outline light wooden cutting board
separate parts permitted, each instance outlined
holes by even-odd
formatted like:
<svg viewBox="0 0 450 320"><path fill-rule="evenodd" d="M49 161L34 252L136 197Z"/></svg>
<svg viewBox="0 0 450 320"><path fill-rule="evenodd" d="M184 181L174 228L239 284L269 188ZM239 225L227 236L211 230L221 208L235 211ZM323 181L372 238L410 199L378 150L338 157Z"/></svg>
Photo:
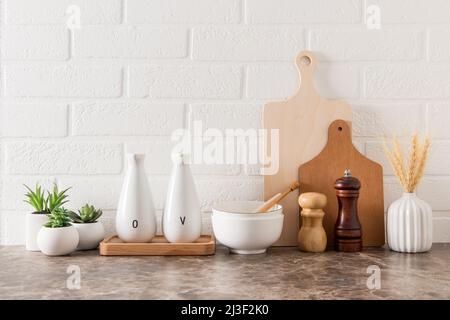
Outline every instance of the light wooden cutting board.
<svg viewBox="0 0 450 320"><path fill-rule="evenodd" d="M382 246L385 242L384 219L383 175L382 166L361 154L352 144L351 128L344 120L337 120L330 125L327 144L317 157L299 167L299 179L301 192L319 192L325 194L327 198L327 204L324 209L325 213L323 221L324 228L327 234L327 245L332 247L334 239L334 227L338 212L338 203L334 186L336 179L343 177L345 169L350 169L352 175L360 180L361 186L358 202L358 217L362 227L363 239L363 246Z"/></svg>
<svg viewBox="0 0 450 320"><path fill-rule="evenodd" d="M298 179L298 169L300 165L310 160L323 149L327 141L328 126L336 119L352 120L352 112L350 106L345 101L329 100L319 95L314 84L314 76L317 65L317 59L311 51L300 52L295 61L300 74L300 86L296 93L285 101L270 102L265 105L263 113L263 128L268 129L267 154L270 155L272 146L270 140L270 129L279 129L279 155L278 159L279 169L276 174L264 175L264 200L268 199L277 193L282 192L294 181ZM283 232L279 240L275 245L282 246L296 246L299 227L299 217L298 192L293 192L281 202L285 217L284 221ZM270 165L274 166L276 159L272 159Z"/></svg>

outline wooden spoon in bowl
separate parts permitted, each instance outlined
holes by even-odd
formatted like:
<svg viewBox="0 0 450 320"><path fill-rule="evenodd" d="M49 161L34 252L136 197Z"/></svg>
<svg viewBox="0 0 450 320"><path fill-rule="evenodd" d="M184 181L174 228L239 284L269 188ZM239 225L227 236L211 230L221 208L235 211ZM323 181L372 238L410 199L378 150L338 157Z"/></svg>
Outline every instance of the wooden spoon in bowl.
<svg viewBox="0 0 450 320"><path fill-rule="evenodd" d="M275 195L265 202L260 206L253 211L252 213L262 213L266 212L281 201L282 200L291 192L299 188L299 184L298 181L293 181L295 182L292 182L288 189L286 189L283 193L279 193Z"/></svg>

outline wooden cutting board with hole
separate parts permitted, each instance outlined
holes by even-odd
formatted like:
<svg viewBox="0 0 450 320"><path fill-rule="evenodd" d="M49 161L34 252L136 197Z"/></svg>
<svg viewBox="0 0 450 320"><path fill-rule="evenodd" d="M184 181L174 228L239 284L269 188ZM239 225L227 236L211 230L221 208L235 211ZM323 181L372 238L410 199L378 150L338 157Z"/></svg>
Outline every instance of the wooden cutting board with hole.
<svg viewBox="0 0 450 320"><path fill-rule="evenodd" d="M326 195L327 201L323 223L327 236L327 245L332 247L334 239L334 228L338 211L338 204L334 184L337 179L343 176L346 169L350 169L352 175L360 180L361 186L358 202L358 216L362 226L363 238L363 246L381 246L385 244L383 185L383 173L381 165L367 158L356 149L352 143L351 128L347 121L337 120L330 125L328 133L328 141L325 147L315 158L299 167L299 179L301 192L319 192Z"/></svg>
<svg viewBox="0 0 450 320"><path fill-rule="evenodd" d="M268 137L266 154L270 157L272 148L270 136L272 129L279 129L279 136L278 153L273 145L274 154L279 154L278 160L272 158L266 166L267 172L264 172L264 199L267 200L277 193L282 192L294 181L298 179L298 166L310 160L320 152L326 144L328 127L336 118L351 121L352 117L351 107L344 101L330 100L320 96L314 85L314 76L318 61L312 52L305 51L298 54L295 61L300 77L300 86L296 93L285 101L270 102L265 105L263 113L263 128L267 129ZM282 246L297 246L297 239L299 227L299 217L298 192L293 192L281 202L285 217L284 221L283 232L279 240L275 245Z"/></svg>

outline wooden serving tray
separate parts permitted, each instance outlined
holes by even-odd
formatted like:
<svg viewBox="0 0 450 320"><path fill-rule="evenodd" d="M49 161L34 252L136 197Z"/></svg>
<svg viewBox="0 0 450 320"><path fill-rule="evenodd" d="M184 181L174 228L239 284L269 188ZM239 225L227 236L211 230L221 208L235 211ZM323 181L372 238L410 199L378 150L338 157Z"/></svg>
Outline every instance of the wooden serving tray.
<svg viewBox="0 0 450 320"><path fill-rule="evenodd" d="M150 243L125 243L115 234L104 239L99 246L99 254L105 256L186 256L207 255L211 255L215 254L215 240L213 236L209 235L203 235L193 243L169 243L164 236L160 235L155 236Z"/></svg>

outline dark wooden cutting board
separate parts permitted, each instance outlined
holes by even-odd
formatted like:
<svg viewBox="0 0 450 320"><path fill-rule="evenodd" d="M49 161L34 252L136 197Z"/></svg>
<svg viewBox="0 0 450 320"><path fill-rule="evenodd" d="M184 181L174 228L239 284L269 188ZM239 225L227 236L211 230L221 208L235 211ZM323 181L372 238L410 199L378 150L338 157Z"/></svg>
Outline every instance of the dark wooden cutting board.
<svg viewBox="0 0 450 320"><path fill-rule="evenodd" d="M346 169L350 169L352 175L362 181L358 203L358 214L362 227L364 246L381 246L385 244L384 218L383 174L381 165L367 158L356 149L352 142L351 129L348 123L342 120L336 120L329 126L328 135L328 141L324 149L314 158L299 167L299 174L300 192L320 192L327 196L327 205L325 209L324 226L327 236L328 246L332 246L334 239L334 228L338 211L338 204L334 187L335 180L342 177Z"/></svg>

